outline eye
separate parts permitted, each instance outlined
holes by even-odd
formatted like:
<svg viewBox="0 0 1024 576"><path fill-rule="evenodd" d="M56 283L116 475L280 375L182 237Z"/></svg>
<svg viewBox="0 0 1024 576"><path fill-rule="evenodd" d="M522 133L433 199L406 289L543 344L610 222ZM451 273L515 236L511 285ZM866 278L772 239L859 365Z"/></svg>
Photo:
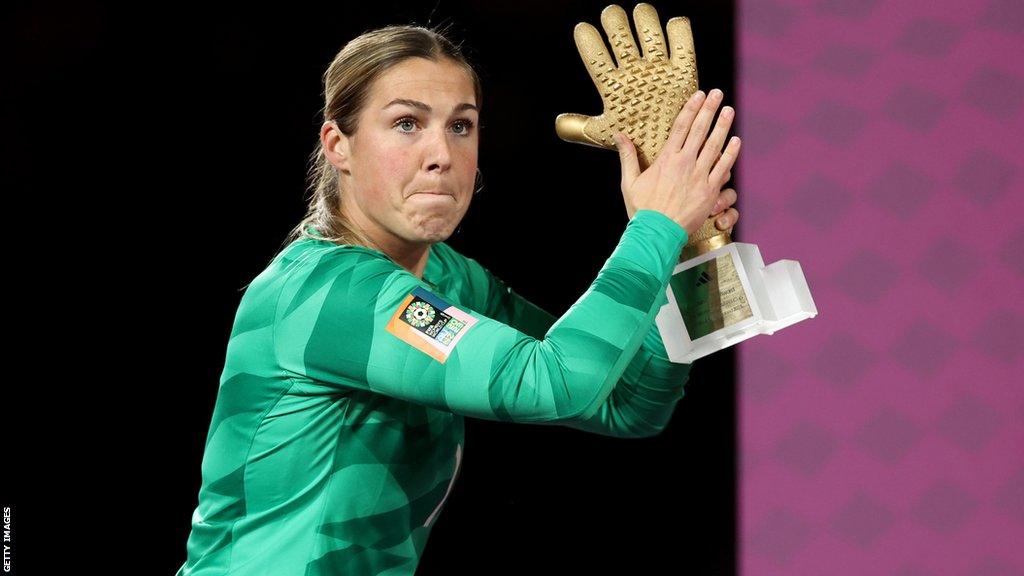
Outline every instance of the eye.
<svg viewBox="0 0 1024 576"><path fill-rule="evenodd" d="M453 122L453 131L456 135L463 136L467 136L472 130L475 124L471 119L460 119ZM417 120L412 117L402 117L393 124L393 127L399 127L406 125L416 126ZM413 130L407 130L399 128L399 132L409 134L413 133Z"/></svg>
<svg viewBox="0 0 1024 576"><path fill-rule="evenodd" d="M474 121L467 119L460 119L455 122L454 126L463 126L463 129L460 131L456 131L456 134L463 135L467 135L472 129L474 125Z"/></svg>
<svg viewBox="0 0 1024 576"><path fill-rule="evenodd" d="M404 124L411 124L415 125L416 121L414 118L408 117L403 117L397 121L393 126L397 127ZM399 130L400 132L409 133L409 131L403 130Z"/></svg>

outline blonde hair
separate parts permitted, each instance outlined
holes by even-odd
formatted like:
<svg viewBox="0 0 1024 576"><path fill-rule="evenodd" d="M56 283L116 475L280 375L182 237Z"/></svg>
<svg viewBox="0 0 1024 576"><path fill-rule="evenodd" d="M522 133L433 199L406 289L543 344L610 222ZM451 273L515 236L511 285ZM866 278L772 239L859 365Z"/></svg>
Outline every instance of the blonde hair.
<svg viewBox="0 0 1024 576"><path fill-rule="evenodd" d="M366 104L372 84L385 71L407 59L417 57L439 62L446 59L464 68L472 80L478 109L482 107L482 91L480 79L473 66L463 54L460 47L452 43L445 35L445 31L413 25L392 25L364 33L348 42L335 57L323 76L325 104L323 111L324 121L334 120L342 133L350 136L356 132L359 115ZM310 195L307 213L298 225L291 230L282 244L282 248L299 238L314 237L341 244L372 246L371 242L341 214L341 190L338 170L325 158L323 146L318 137L316 149L309 158L310 168L307 174L307 187ZM307 228L313 228L315 235L310 234Z"/></svg>

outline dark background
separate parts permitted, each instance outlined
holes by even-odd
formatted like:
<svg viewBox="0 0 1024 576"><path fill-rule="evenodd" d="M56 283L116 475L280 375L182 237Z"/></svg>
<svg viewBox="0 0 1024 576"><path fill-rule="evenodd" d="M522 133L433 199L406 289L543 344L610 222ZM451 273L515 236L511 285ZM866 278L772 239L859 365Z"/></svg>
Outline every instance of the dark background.
<svg viewBox="0 0 1024 576"><path fill-rule="evenodd" d="M619 240L627 220L619 189L620 167L616 153L560 141L553 130L559 112L599 113L601 102L576 50L571 31L580 20L597 26L607 1L480 3L443 1L219 7L174 5L123 7L92 3L32 3L16 5L6 38L14 40L11 101L4 111L13 180L10 264L24 301L12 368L8 388L20 433L11 439L15 460L14 501L19 567L93 563L69 551L88 547L111 572L171 574L181 565L200 484L200 465L228 336L243 287L260 272L304 213L306 164L322 124L322 73L343 44L363 31L391 24L446 25L477 66L484 86L480 162L485 185L449 244L487 267L526 297L555 314L562 314L587 288ZM685 397L663 435L643 440L613 439L564 428L467 419L464 467L424 552L418 574L622 571L628 573L734 574L736 562L736 428L733 353L729 349L695 363ZM733 7L731 2L658 2L661 21L685 14L693 23L701 89L723 88L729 105L738 106L733 90Z"/></svg>

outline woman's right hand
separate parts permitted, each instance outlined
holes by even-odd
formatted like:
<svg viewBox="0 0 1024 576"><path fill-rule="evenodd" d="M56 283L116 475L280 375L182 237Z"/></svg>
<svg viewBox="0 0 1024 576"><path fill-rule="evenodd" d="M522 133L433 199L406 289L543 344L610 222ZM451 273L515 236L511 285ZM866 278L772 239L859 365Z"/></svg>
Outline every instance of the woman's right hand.
<svg viewBox="0 0 1024 576"><path fill-rule="evenodd" d="M631 219L636 210L647 209L658 211L673 219L692 236L712 213L722 187L728 180L740 147L740 138L733 137L723 152L722 147L734 117L734 110L728 106L724 107L706 144L704 140L724 93L716 88L705 98L703 92L697 91L681 109L675 120L669 137L653 163L641 173L635 147L626 134L619 131L615 138L622 166L621 187L628 215Z"/></svg>

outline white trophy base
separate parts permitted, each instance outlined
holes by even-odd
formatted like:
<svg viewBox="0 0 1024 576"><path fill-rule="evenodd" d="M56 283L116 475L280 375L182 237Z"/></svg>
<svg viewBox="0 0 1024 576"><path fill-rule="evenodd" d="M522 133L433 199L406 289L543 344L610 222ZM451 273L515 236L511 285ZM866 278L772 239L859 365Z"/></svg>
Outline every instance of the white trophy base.
<svg viewBox="0 0 1024 576"><path fill-rule="evenodd" d="M688 363L759 334L769 334L818 314L799 262L791 260L781 260L765 267L758 246L746 243L732 242L719 248L678 264L666 289L668 302L657 313L656 322L670 360L677 363ZM697 303L686 322L686 314L676 297L677 290L693 290L697 299L710 293L717 299L714 303ZM728 300L727 311L724 320L721 313L712 321L707 321L709 309L713 314L720 301ZM684 279L695 286L679 288ZM741 285L734 285L736 275Z"/></svg>

